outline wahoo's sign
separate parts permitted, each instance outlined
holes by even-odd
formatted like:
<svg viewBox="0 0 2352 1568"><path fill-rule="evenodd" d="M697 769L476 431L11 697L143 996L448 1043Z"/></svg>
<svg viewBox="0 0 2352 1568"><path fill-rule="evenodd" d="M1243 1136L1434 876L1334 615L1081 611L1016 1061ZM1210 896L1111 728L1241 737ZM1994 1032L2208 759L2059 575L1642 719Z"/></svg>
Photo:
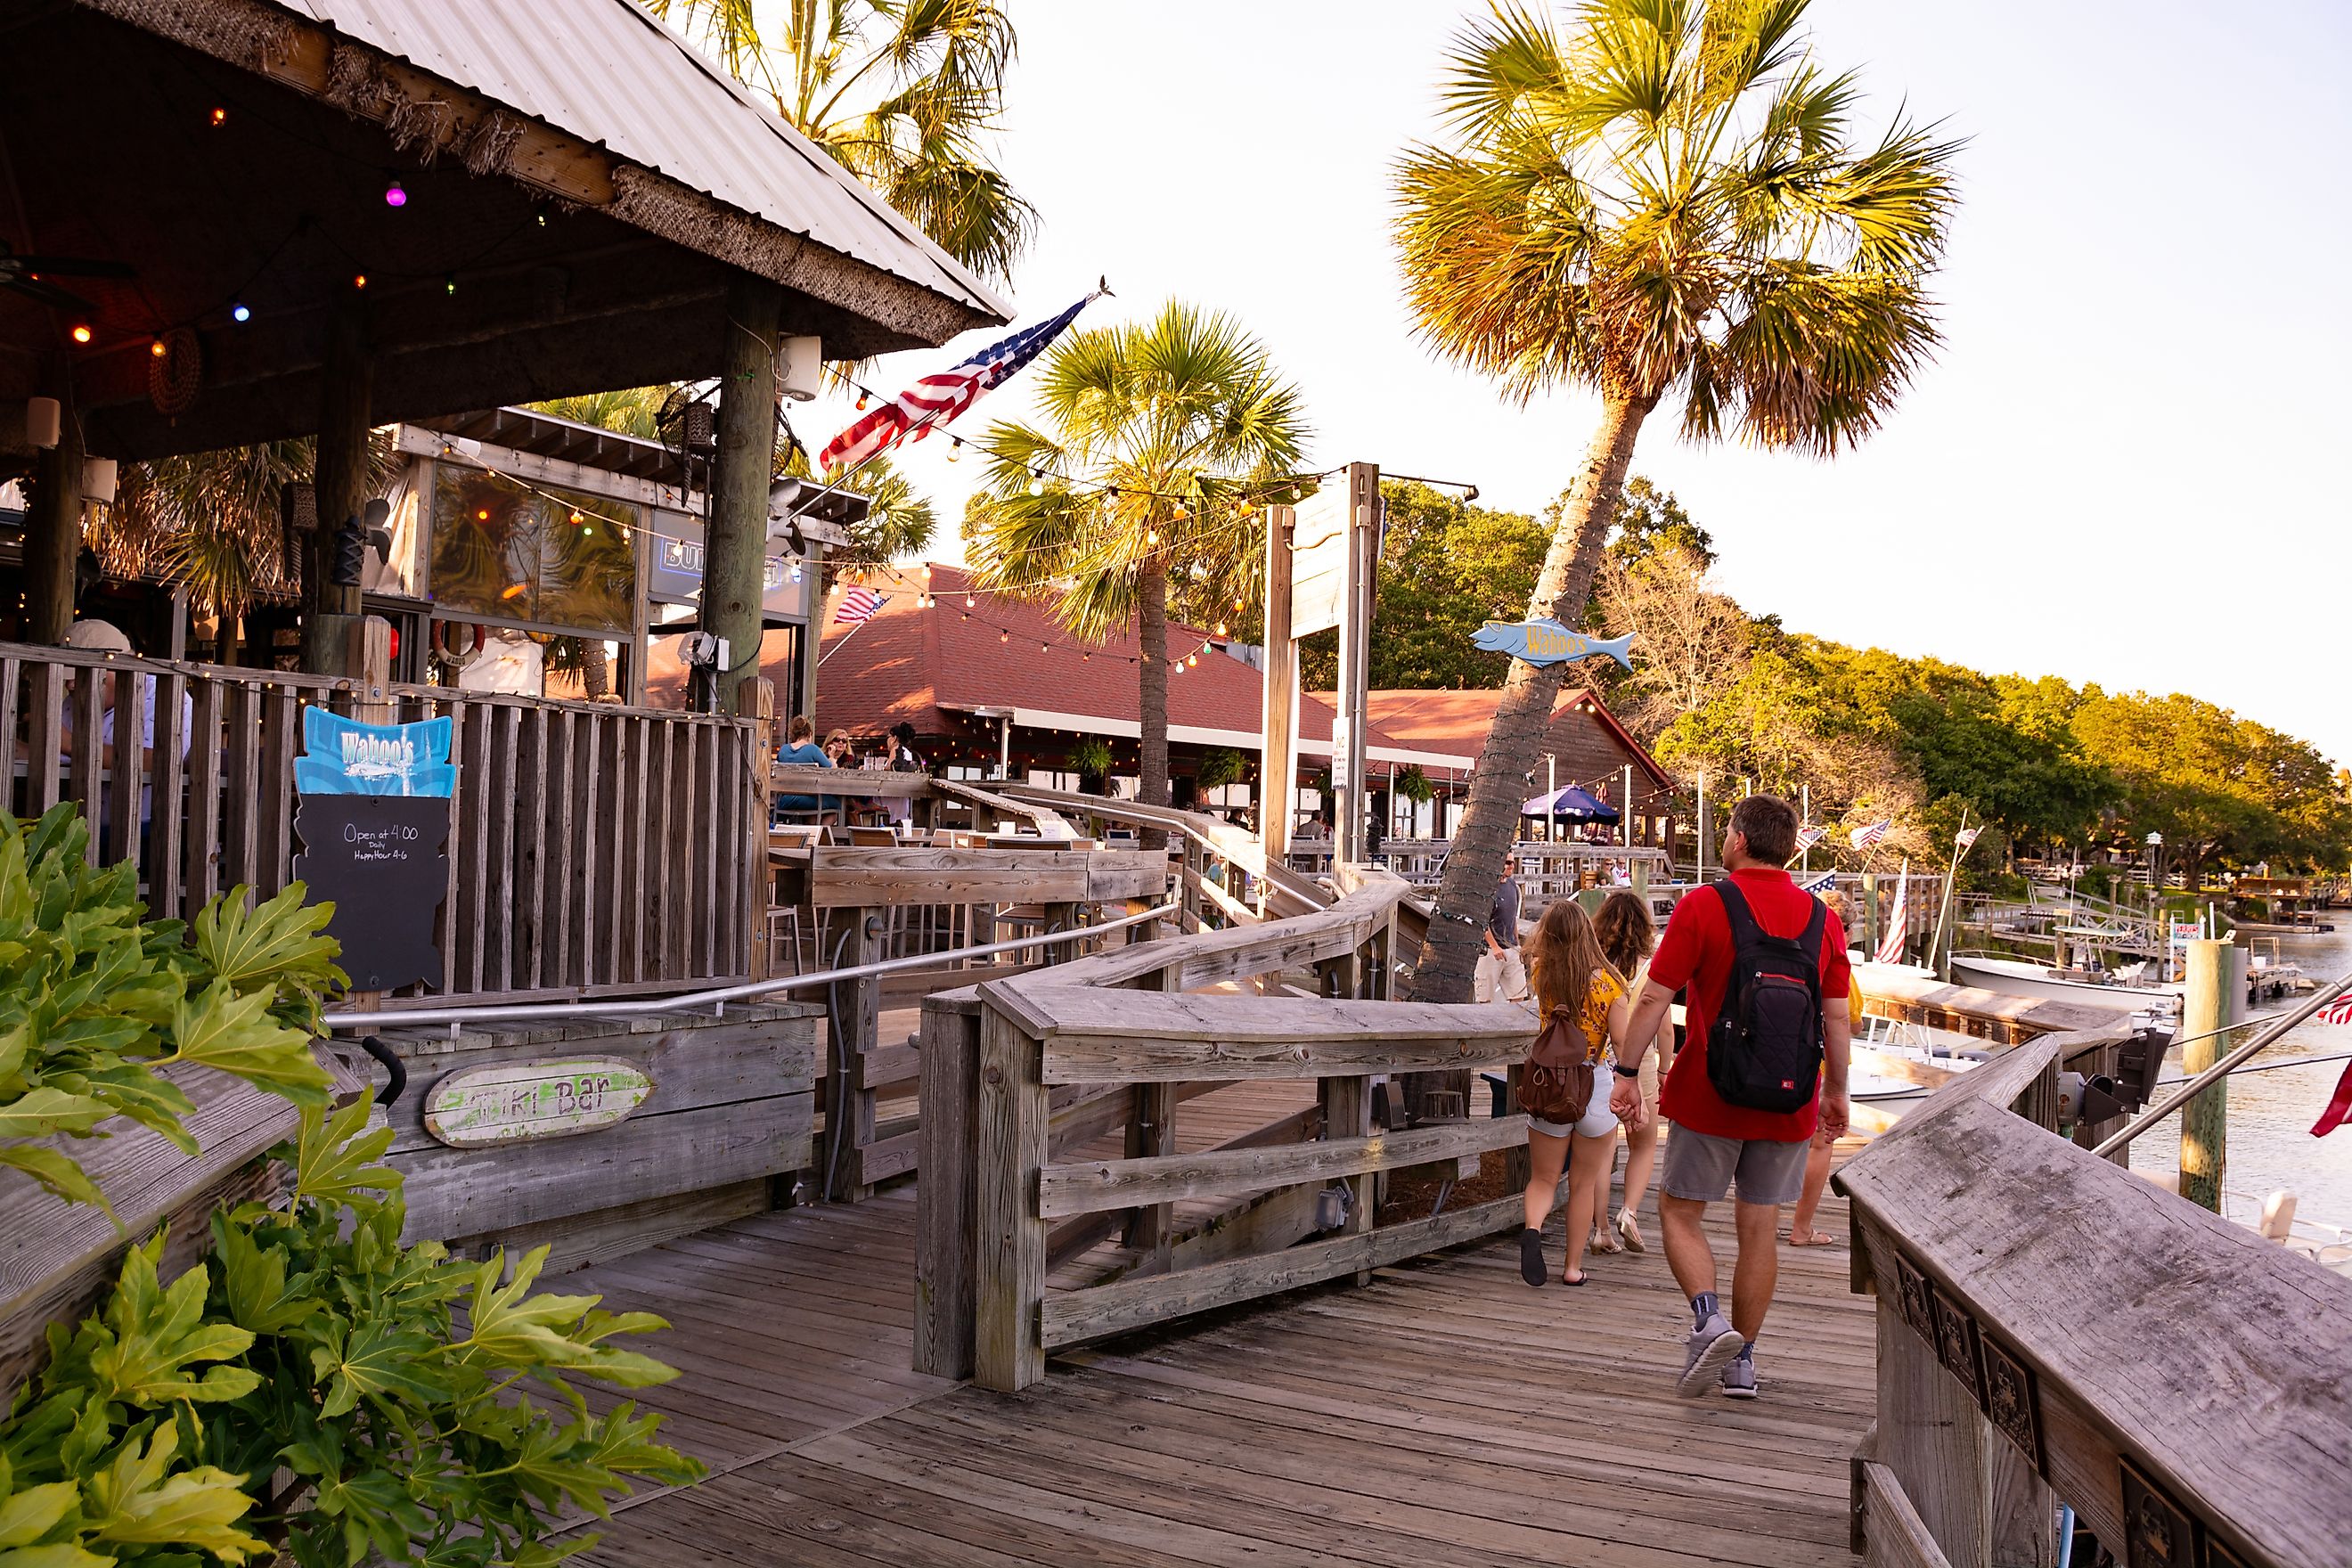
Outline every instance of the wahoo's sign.
<svg viewBox="0 0 2352 1568"><path fill-rule="evenodd" d="M1474 646L1483 650L1499 652L1540 667L1598 656L1609 656L1629 669L1632 636L1605 640L1592 638L1567 627L1555 620L1549 618L1512 623L1488 622L1473 636Z"/></svg>

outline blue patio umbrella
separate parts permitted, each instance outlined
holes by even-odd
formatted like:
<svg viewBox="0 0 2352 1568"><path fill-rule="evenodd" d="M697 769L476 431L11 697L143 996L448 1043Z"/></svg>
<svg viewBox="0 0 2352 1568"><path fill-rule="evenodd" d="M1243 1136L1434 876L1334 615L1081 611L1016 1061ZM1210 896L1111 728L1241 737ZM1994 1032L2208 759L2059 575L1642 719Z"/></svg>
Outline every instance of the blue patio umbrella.
<svg viewBox="0 0 2352 1568"><path fill-rule="evenodd" d="M1549 795L1529 799L1523 804L1521 815L1525 816L1551 817L1575 821L1586 821L1613 824L1621 820L1621 813L1582 787L1572 785Z"/></svg>

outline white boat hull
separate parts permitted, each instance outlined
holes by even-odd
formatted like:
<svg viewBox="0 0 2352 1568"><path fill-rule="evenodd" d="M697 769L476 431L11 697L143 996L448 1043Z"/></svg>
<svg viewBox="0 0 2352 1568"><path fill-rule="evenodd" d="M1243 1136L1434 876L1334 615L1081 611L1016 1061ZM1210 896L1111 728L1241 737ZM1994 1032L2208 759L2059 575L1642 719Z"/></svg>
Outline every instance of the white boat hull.
<svg viewBox="0 0 2352 1568"><path fill-rule="evenodd" d="M2135 1008L2151 1007L2169 1010L2178 1005L2181 991L2179 984L2139 985L2102 984L2053 977L2042 966L2024 962L1954 954L1951 960L1952 980L1956 984L2012 995Z"/></svg>

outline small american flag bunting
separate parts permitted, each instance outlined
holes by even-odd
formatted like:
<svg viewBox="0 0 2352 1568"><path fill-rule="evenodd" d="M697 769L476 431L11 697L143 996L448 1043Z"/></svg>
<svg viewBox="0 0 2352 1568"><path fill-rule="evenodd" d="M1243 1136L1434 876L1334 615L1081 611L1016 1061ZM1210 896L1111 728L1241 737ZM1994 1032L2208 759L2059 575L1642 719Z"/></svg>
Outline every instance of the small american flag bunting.
<svg viewBox="0 0 2352 1568"><path fill-rule="evenodd" d="M835 624L860 625L872 618L887 602L888 597L862 585L853 585L845 591L833 618Z"/></svg>
<svg viewBox="0 0 2352 1568"><path fill-rule="evenodd" d="M1907 862L1899 879L1893 907L1876 954L1877 961L1882 963L1902 963L1909 931L1909 914L1907 900Z"/></svg>
<svg viewBox="0 0 2352 1568"><path fill-rule="evenodd" d="M1884 818L1853 829L1850 837L1853 847L1862 850L1871 849L1884 840L1891 830L1891 818Z"/></svg>
<svg viewBox="0 0 2352 1568"><path fill-rule="evenodd" d="M1799 831L1796 847L1799 852L1808 851L1824 839L1829 830L1825 826L1801 826Z"/></svg>
<svg viewBox="0 0 2352 1568"><path fill-rule="evenodd" d="M1971 848L1982 831L1981 825L1961 828L1957 834L1956 840L1958 852L1964 855Z"/></svg>

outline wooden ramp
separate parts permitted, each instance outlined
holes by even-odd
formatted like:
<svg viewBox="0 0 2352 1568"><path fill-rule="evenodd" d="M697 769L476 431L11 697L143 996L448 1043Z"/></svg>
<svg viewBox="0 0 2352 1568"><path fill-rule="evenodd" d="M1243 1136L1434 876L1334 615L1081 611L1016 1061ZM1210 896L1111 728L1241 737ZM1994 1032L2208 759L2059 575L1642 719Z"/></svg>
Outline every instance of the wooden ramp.
<svg viewBox="0 0 2352 1568"><path fill-rule="evenodd" d="M1235 1565L1747 1564L1764 1568L1847 1560L1850 1457L1873 1415L1873 1302L1850 1294L1846 1249L1781 1250L1781 1295L1759 1351L1764 1397L1745 1405L1672 1394L1686 1312L1648 1226L1651 1252L1594 1259L1591 1287L1528 1291L1507 1239L1380 1270L1370 1286L1323 1286L1053 1360L1049 1377L1019 1394L998 1394L907 1372L912 1312L914 1194L900 1187L862 1205L773 1213L666 1245L578 1277L613 1307L662 1310L677 1326L646 1347L684 1371L639 1402L673 1416L666 1436L711 1466L704 1483L628 1501L582 1561L604 1568L707 1568L708 1564ZM1823 1227L1844 1234L1844 1203L1824 1203ZM1728 1226L1717 1242L1729 1279Z"/></svg>

